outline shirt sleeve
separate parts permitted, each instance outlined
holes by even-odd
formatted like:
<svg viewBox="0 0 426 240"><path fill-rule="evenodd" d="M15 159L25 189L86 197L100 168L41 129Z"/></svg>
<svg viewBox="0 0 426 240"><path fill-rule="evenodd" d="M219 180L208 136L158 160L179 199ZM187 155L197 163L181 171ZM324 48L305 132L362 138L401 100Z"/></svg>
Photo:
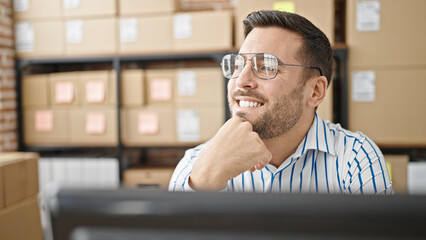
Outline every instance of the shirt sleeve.
<svg viewBox="0 0 426 240"><path fill-rule="evenodd" d="M193 149L190 149L186 151L184 156L180 161L176 167L173 173L170 181L169 184L168 190L174 192L190 192L194 191L190 186L188 181L194 165L195 159L198 155L195 155Z"/></svg>
<svg viewBox="0 0 426 240"><path fill-rule="evenodd" d="M364 136L365 137L352 148L353 156L348 164L350 166L345 177L348 186L346 189L347 193L354 194L385 194L383 195L393 194L392 185L386 162L382 153L376 144L368 137Z"/></svg>

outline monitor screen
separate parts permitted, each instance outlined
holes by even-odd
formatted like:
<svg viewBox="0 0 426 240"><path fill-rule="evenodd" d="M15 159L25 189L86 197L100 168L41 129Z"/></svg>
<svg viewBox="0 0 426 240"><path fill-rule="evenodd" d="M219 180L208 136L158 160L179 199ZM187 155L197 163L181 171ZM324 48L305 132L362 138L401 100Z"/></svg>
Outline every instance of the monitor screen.
<svg viewBox="0 0 426 240"><path fill-rule="evenodd" d="M344 239L424 239L426 235L426 196L356 196L308 194L272 194L196 192L198 193L174 193L157 190L122 189L108 190L69 190L60 191L49 199L49 205L54 239L87 240L176 239Z"/></svg>

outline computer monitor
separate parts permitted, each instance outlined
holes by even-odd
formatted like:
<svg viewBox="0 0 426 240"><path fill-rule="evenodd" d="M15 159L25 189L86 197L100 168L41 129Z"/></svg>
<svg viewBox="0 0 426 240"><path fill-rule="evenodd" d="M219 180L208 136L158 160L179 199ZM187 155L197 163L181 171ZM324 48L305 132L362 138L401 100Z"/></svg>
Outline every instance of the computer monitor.
<svg viewBox="0 0 426 240"><path fill-rule="evenodd" d="M189 193L174 193L155 190L117 189L115 190L62 190L48 200L49 204L54 240L88 240L183 239L187 240L200 239L329 239L424 239L426 235L426 196L346 196L340 195L282 194L224 193L205 192Z"/></svg>

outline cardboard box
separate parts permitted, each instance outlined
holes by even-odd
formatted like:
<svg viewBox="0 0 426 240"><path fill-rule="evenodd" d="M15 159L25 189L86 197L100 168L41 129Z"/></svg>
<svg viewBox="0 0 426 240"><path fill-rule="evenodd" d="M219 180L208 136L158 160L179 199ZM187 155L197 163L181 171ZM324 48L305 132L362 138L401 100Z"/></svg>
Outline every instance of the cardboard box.
<svg viewBox="0 0 426 240"><path fill-rule="evenodd" d="M326 96L322 103L318 106L317 110L317 114L324 120L328 120L332 122L333 122L333 86L332 81L327 90Z"/></svg>
<svg viewBox="0 0 426 240"><path fill-rule="evenodd" d="M28 109L23 111L24 123L23 127L24 137L24 141L26 145L47 145L54 146L67 145L69 136L67 109L35 108L33 109Z"/></svg>
<svg viewBox="0 0 426 240"><path fill-rule="evenodd" d="M119 0L119 16L132 16L150 14L172 13L177 10L177 0L162 0L160 5L158 0Z"/></svg>
<svg viewBox="0 0 426 240"><path fill-rule="evenodd" d="M184 104L190 104L195 102L198 104L202 104L206 107L210 106L212 103L222 105L224 106L225 102L225 81L220 68L213 67L209 68L182 68L177 70L174 93L177 105Z"/></svg>
<svg viewBox="0 0 426 240"><path fill-rule="evenodd" d="M172 107L165 107L157 106L153 107L131 108L123 109L121 115L122 119L121 124L122 141L124 145L131 146L163 146L170 145L175 143L175 117L174 119L175 112Z"/></svg>
<svg viewBox="0 0 426 240"><path fill-rule="evenodd" d="M53 106L66 106L81 105L83 101L84 95L82 84L80 78L80 72L62 72L60 73L55 73L49 74L50 90L50 95L51 99L50 101Z"/></svg>
<svg viewBox="0 0 426 240"><path fill-rule="evenodd" d="M16 203L29 198L37 194L39 189L38 182L38 163L39 155L36 153L27 153L14 152L10 153L0 153L0 175L1 177L0 182L3 188L0 194L0 196L4 202L0 205L0 209L8 207Z"/></svg>
<svg viewBox="0 0 426 240"><path fill-rule="evenodd" d="M146 92L147 90L147 102L149 105L156 104L156 105L173 106L175 100L174 91L175 86L174 86L176 75L175 69L148 69L146 71L147 87Z"/></svg>
<svg viewBox="0 0 426 240"><path fill-rule="evenodd" d="M120 36L119 41L119 52L122 54L154 53L170 53L173 49L173 34L172 26L173 20L172 15L168 14L166 15L161 15L138 17L130 17L125 18L123 17L119 19L119 32Z"/></svg>
<svg viewBox="0 0 426 240"><path fill-rule="evenodd" d="M398 194L406 194L407 192L407 168L409 160L409 156L407 155L384 155L391 177L392 185L393 190Z"/></svg>
<svg viewBox="0 0 426 240"><path fill-rule="evenodd" d="M141 188L148 187L158 187L162 189L167 189L172 175L175 167L140 167L138 168L132 168L128 169L123 172L123 182L125 186L130 187L137 187Z"/></svg>
<svg viewBox="0 0 426 240"><path fill-rule="evenodd" d="M408 3L404 1L394 0L366 2L364 1L348 0L347 3L346 20L347 24L346 31L346 40L350 53L348 56L348 61L351 66L358 67L367 67L371 66L384 67L419 65L426 66L426 55L426 33L424 30L424 24L426 21L426 14L424 14L426 6L426 1L420 0L413 0Z"/></svg>
<svg viewBox="0 0 426 240"><path fill-rule="evenodd" d="M70 119L68 127L70 130L70 144L73 145L102 146L115 146L118 140L117 119L117 112L116 107L87 107L85 108L73 108L69 110L69 117Z"/></svg>
<svg viewBox="0 0 426 240"><path fill-rule="evenodd" d="M50 105L50 91L48 81L48 74L38 74L36 75L24 75L22 79L22 102L23 108L36 107L46 107Z"/></svg>
<svg viewBox="0 0 426 240"><path fill-rule="evenodd" d="M117 51L117 42L116 38L117 26L117 22L115 18L101 18L97 19L73 19L65 21L65 42L66 56L73 56L102 55L114 55Z"/></svg>
<svg viewBox="0 0 426 240"><path fill-rule="evenodd" d="M117 5L116 0L77 0L79 1L71 0L63 0L63 15L65 18L96 17L112 17L116 16L117 12Z"/></svg>
<svg viewBox="0 0 426 240"><path fill-rule="evenodd" d="M14 11L13 16L15 20L59 20L62 14L61 7L61 1L55 0L14 0L13 3Z"/></svg>
<svg viewBox="0 0 426 240"><path fill-rule="evenodd" d="M238 50L243 42L244 38L243 21L247 16L250 13L254 11L265 10L283 10L296 13L306 18L325 33L325 34L333 45L334 41L334 0L297 0L287 1L265 0L261 1L253 0L238 0L236 5L235 28L235 46Z"/></svg>
<svg viewBox="0 0 426 240"><path fill-rule="evenodd" d="M224 107L221 105L213 105L207 108L208 107L197 106L195 102L192 107L179 107L176 111L176 124L177 142L186 143L193 143L195 144L206 141L213 137L224 123L225 121L225 116Z"/></svg>
<svg viewBox="0 0 426 240"><path fill-rule="evenodd" d="M82 101L84 105L91 105L116 106L117 102L117 78L115 70L100 70L98 71L85 71L79 72L83 91L83 101Z"/></svg>
<svg viewBox="0 0 426 240"><path fill-rule="evenodd" d="M138 107L142 107L143 104L145 104L145 77L144 70L138 69L129 69L121 71L121 105L126 107L131 106Z"/></svg>
<svg viewBox="0 0 426 240"><path fill-rule="evenodd" d="M31 239L36 240L43 240L43 235L41 223L40 212L38 201L36 196L35 196L27 200L18 203L5 209L0 210L0 235L2 239L13 240Z"/></svg>
<svg viewBox="0 0 426 240"><path fill-rule="evenodd" d="M201 12L179 13L174 15L173 29L174 45L174 49L177 51L228 51L233 48L232 25L232 15L230 11L205 11Z"/></svg>
<svg viewBox="0 0 426 240"><path fill-rule="evenodd" d="M64 42L63 38L64 34L64 25L62 21L19 21L15 23L15 44L16 56L19 58L53 57L60 57L64 56L65 50Z"/></svg>
<svg viewBox="0 0 426 240"><path fill-rule="evenodd" d="M378 68L371 67L369 68L350 68L349 75L350 80L349 85L349 129L353 131L361 131L371 138L380 146L426 146L426 127L425 123L426 115L426 108L423 106L426 101L426 95L423 93L426 88L426 68L420 69L415 68L406 70L398 69L383 70Z"/></svg>

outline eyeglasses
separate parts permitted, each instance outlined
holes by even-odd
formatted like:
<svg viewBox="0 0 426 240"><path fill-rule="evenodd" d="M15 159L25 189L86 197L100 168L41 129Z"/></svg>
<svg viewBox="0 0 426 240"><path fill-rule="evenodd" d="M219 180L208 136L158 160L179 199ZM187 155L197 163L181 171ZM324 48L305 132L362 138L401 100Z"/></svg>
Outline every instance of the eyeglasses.
<svg viewBox="0 0 426 240"><path fill-rule="evenodd" d="M313 68L318 70L321 76L323 76L322 71L319 67L307 65L303 65L289 64L280 63L277 58L273 55L264 53L244 53L240 54L229 54L225 55L222 59L221 65L223 74L225 78L232 79L237 78L242 71L245 65L246 60L251 61L251 67L254 73L258 78L266 80L275 78L278 73L278 68L280 65ZM245 58L244 55L251 55L254 54L251 58Z"/></svg>

